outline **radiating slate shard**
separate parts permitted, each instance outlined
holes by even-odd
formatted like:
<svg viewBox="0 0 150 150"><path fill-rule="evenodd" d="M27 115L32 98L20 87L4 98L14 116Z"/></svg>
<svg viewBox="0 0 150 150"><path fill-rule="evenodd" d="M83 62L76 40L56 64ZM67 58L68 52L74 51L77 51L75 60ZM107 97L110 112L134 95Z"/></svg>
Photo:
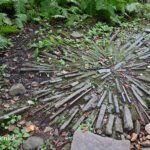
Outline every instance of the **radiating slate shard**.
<svg viewBox="0 0 150 150"><path fill-rule="evenodd" d="M116 117L115 124L115 131L121 133L123 133L122 121L121 120L119 117Z"/></svg>
<svg viewBox="0 0 150 150"><path fill-rule="evenodd" d="M100 107L104 100L107 94L107 90L105 90L98 103L97 106Z"/></svg>
<svg viewBox="0 0 150 150"><path fill-rule="evenodd" d="M124 115L124 128L127 130L132 130L133 128L133 123L131 113L127 105L125 105L124 108L124 113L123 111Z"/></svg>
<svg viewBox="0 0 150 150"><path fill-rule="evenodd" d="M106 134L108 135L112 135L112 130L114 122L115 116L112 114L110 114L108 120L106 127Z"/></svg>
<svg viewBox="0 0 150 150"><path fill-rule="evenodd" d="M120 112L118 100L116 95L114 95L114 104L116 113L119 113Z"/></svg>
<svg viewBox="0 0 150 150"><path fill-rule="evenodd" d="M92 100L89 100L87 104L84 106L83 111L88 111L88 110L96 107L97 96L94 96L90 99Z"/></svg>
<svg viewBox="0 0 150 150"><path fill-rule="evenodd" d="M95 128L101 128L102 126L103 119L106 111L106 105L103 104L100 109L100 110L96 123Z"/></svg>
<svg viewBox="0 0 150 150"><path fill-rule="evenodd" d="M135 126L135 131L138 135L139 134L141 130L141 126L139 121L137 120L136 119Z"/></svg>
<svg viewBox="0 0 150 150"><path fill-rule="evenodd" d="M77 131L74 133L73 140L71 147L71 150L130 150L130 142L127 140L117 140L110 138L106 137L102 137L98 135L94 134L90 132L87 132Z"/></svg>

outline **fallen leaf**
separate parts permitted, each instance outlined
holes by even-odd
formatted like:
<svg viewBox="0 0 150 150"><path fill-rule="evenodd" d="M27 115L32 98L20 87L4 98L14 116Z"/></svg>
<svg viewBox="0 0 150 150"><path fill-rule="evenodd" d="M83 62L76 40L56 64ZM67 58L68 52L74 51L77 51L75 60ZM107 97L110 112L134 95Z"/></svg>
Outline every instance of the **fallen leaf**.
<svg viewBox="0 0 150 150"><path fill-rule="evenodd" d="M62 132L62 136L64 137L68 136L68 133L66 132Z"/></svg>
<svg viewBox="0 0 150 150"><path fill-rule="evenodd" d="M14 100L10 100L11 104L14 104L16 102Z"/></svg>
<svg viewBox="0 0 150 150"><path fill-rule="evenodd" d="M19 96L14 96L13 99L14 101L18 101L19 100Z"/></svg>
<svg viewBox="0 0 150 150"><path fill-rule="evenodd" d="M36 130L36 126L34 125L29 125L27 128L28 133L29 132L32 132Z"/></svg>
<svg viewBox="0 0 150 150"><path fill-rule="evenodd" d="M8 131L13 131L14 130L16 126L14 125L9 125L8 127Z"/></svg>
<svg viewBox="0 0 150 150"><path fill-rule="evenodd" d="M82 132L90 131L88 129L88 127L84 127L80 130L82 130Z"/></svg>
<svg viewBox="0 0 150 150"><path fill-rule="evenodd" d="M4 104L2 105L6 108L9 108L10 106L10 104Z"/></svg>
<svg viewBox="0 0 150 150"><path fill-rule="evenodd" d="M19 125L25 125L26 121L25 120L21 120L19 123Z"/></svg>
<svg viewBox="0 0 150 150"><path fill-rule="evenodd" d="M89 115L89 112L85 112L83 115L86 117L90 116Z"/></svg>

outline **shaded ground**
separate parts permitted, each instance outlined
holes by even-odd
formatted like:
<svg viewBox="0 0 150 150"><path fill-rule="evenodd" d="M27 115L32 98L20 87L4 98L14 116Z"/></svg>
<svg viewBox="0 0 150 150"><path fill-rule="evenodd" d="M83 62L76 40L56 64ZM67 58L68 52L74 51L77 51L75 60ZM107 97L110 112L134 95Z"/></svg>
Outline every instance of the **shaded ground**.
<svg viewBox="0 0 150 150"><path fill-rule="evenodd" d="M57 127L57 123L54 122L53 126L51 126L51 121L49 120L49 116L52 112L51 111L43 112L37 113L36 111L42 107L42 103L36 102L37 100L32 95L34 90L44 88L40 83L47 80L51 79L55 79L57 73L55 69L63 71L67 69L68 60L62 58L67 56L68 50L73 51L81 51L86 49L86 52L90 47L91 41L86 43L85 41L91 39L96 43L103 46L103 41L108 41L110 36L113 37L118 29L116 28L110 28L105 26L101 31L98 26L90 30L86 26L86 29L82 27L79 32L83 34L90 39L80 38L77 38L73 36L69 36L78 29L71 29L56 27L52 27L47 25L42 29L37 26L29 25L31 26L26 27L24 31L18 35L14 35L12 38L13 40L14 46L0 54L4 57L1 58L2 64L7 65L4 78L6 83L1 89L1 96L2 100L1 111L5 106L5 110L9 111L14 109L25 105L29 99L33 100L37 104L32 106L30 110L24 114L24 119L30 121L34 124L40 129L36 132L39 132L46 137L50 135L54 136L52 139L53 143L58 147L60 147L69 141L72 134L72 132L59 132L59 125ZM19 72L23 65L30 62L33 63L36 55L36 63L46 63L50 60L41 53L44 49L55 57L52 61L59 60L55 63L57 64L52 73L46 73L29 71L29 72L24 71ZM135 25L129 27L129 29L121 29L121 32L118 33L118 37L115 41L115 45L125 44L130 35L136 35L139 30L142 30L146 27L142 27L143 29L137 25L137 29L134 29ZM7 91L12 85L20 82L25 86L27 90L27 94L24 96L15 97L10 97ZM64 123L66 118L61 117L58 121L60 125ZM51 130L44 134L43 131L48 126L52 127ZM47 32L51 43L47 43L47 39L44 43L43 41L47 36ZM90 130L88 125L86 126L80 127L84 130ZM85 64L81 62L81 63L87 70L86 66L87 62ZM83 116L89 116L89 113L84 113ZM53 94L60 94L55 90ZM104 60L100 60L103 66ZM81 109L84 106L80 105ZM34 42L38 44L33 45ZM41 41L41 46L39 42L39 41ZM65 67L66 69L61 70ZM96 133L101 132L100 130ZM11 103L13 99L13 104ZM5 112L0 112L2 114ZM46 116L43 118L44 114ZM29 47L33 47L32 49ZM63 50L66 49L66 51Z"/></svg>

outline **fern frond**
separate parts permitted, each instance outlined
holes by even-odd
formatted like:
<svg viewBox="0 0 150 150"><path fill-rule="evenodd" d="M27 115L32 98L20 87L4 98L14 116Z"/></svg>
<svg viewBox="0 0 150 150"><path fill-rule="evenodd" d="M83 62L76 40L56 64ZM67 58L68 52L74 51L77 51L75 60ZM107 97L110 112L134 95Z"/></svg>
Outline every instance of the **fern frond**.
<svg viewBox="0 0 150 150"><path fill-rule="evenodd" d="M0 34L6 34L19 32L19 31L16 26L1 26L0 29Z"/></svg>

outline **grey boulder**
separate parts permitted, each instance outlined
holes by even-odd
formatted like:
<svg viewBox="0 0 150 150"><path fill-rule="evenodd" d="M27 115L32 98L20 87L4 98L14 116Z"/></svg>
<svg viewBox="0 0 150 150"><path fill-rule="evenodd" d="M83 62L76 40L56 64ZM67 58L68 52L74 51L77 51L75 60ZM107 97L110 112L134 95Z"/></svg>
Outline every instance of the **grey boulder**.
<svg viewBox="0 0 150 150"><path fill-rule="evenodd" d="M29 137L25 142L22 147L23 149L24 150L33 150L37 148L39 148L44 144L44 140L40 137L34 136L30 137Z"/></svg>
<svg viewBox="0 0 150 150"><path fill-rule="evenodd" d="M19 83L17 84L15 84L10 88L9 93L11 96L21 95L26 93L26 90L24 86L22 85L24 84Z"/></svg>
<svg viewBox="0 0 150 150"><path fill-rule="evenodd" d="M71 147L71 150L130 150L130 141L126 140L117 140L110 138L106 137L102 137L98 135L94 134L90 132L84 132L84 133L81 131L77 131L74 133L73 140Z"/></svg>

